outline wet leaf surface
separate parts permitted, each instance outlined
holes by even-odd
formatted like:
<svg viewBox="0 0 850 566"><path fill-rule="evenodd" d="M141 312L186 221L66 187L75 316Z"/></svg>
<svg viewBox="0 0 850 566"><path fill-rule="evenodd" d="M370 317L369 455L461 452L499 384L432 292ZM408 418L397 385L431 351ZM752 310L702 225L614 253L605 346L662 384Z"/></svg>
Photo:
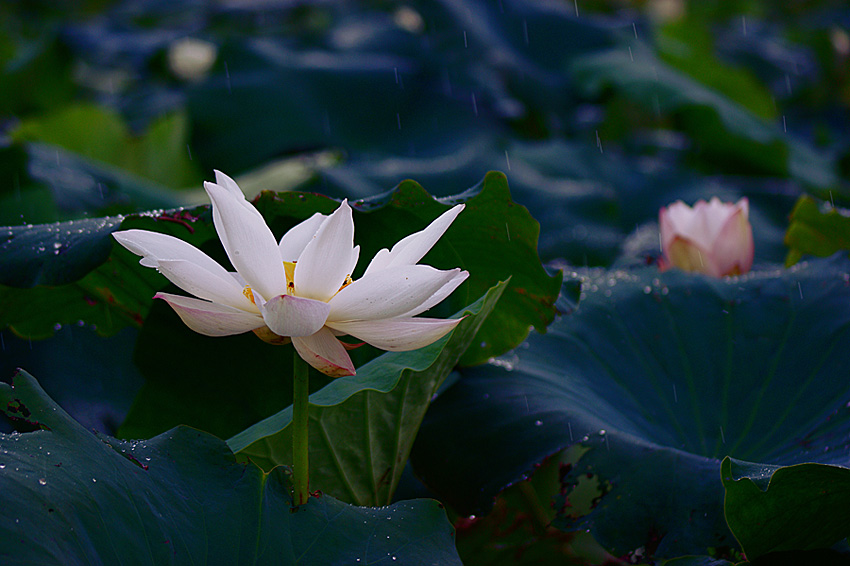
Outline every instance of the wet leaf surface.
<svg viewBox="0 0 850 566"><path fill-rule="evenodd" d="M296 509L292 505L289 481L282 467L267 475L252 464L239 463L221 440L195 429L179 427L146 441L122 441L85 430L56 405L27 373L19 373L13 386L0 385L0 403L6 415L29 423L32 432L0 434L0 502L5 510L0 519L0 529L4 534L0 555L6 565L103 561L149 564L182 564L215 561L262 564L297 563L423 563L460 564L453 543L453 531L440 504L427 500L409 501L378 509L349 506L321 493Z"/></svg>

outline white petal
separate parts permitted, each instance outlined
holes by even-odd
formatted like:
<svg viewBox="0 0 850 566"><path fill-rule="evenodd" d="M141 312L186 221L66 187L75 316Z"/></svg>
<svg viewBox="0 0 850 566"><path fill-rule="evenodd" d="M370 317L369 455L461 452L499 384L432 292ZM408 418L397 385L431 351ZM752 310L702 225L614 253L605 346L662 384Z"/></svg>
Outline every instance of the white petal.
<svg viewBox="0 0 850 566"><path fill-rule="evenodd" d="M342 286L349 271L355 251L353 244L354 227L351 209L345 200L339 208L324 221L310 242L306 245L297 262L294 273L295 285L295 293L299 296L327 302Z"/></svg>
<svg viewBox="0 0 850 566"><path fill-rule="evenodd" d="M299 257L308 243L310 242L324 221L329 216L317 213L292 228L282 237L279 243L280 256L283 261L296 261Z"/></svg>
<svg viewBox="0 0 850 566"><path fill-rule="evenodd" d="M389 249L383 248L377 252L365 270L364 275L379 271L387 267L391 260L391 253Z"/></svg>
<svg viewBox="0 0 850 566"><path fill-rule="evenodd" d="M226 189L216 184L207 182L204 186L213 204L213 218L216 229L232 264L251 287L257 289L264 297L272 297L286 293L286 278L275 238L258 211L240 195L238 198L230 189Z"/></svg>
<svg viewBox="0 0 850 566"><path fill-rule="evenodd" d="M288 295L279 295L265 303L262 307L262 312L265 323L274 333L281 336L300 337L312 335L323 327L331 307L325 302Z"/></svg>
<svg viewBox="0 0 850 566"><path fill-rule="evenodd" d="M224 336L244 333L265 325L261 316L230 307L188 297L164 293L157 293L154 298L165 299L187 326L194 331L207 336Z"/></svg>
<svg viewBox="0 0 850 566"><path fill-rule="evenodd" d="M383 350L394 351L405 351L417 349L429 345L450 332L462 319L401 318L383 320L329 323L329 327L355 337Z"/></svg>
<svg viewBox="0 0 850 566"><path fill-rule="evenodd" d="M427 303L431 298L460 274L460 269L441 271L427 265L412 265L378 271L365 276L344 288L329 301L331 308L328 320L332 321L371 320L396 317L415 310Z"/></svg>
<svg viewBox="0 0 850 566"><path fill-rule="evenodd" d="M328 328L322 328L320 331L310 336L302 337L293 337L292 342L297 352L306 362L319 371L333 377L340 377L355 374L355 369L347 352L339 341Z"/></svg>
<svg viewBox="0 0 850 566"><path fill-rule="evenodd" d="M423 230L405 237L393 246L392 250L388 252L384 249L378 252L367 268L365 274L383 269L405 265L417 264L442 236L465 207L462 203L454 207L444 213Z"/></svg>
<svg viewBox="0 0 850 566"><path fill-rule="evenodd" d="M142 230L129 230L112 233L115 239L132 252L143 256L140 264L156 268L175 285L197 297L248 311L259 312L253 304L242 293L243 288L225 269L199 249L180 239L164 234Z"/></svg>
<svg viewBox="0 0 850 566"><path fill-rule="evenodd" d="M466 271L461 271L453 278L429 298L415 308L399 316L402 317L411 317L426 311L440 303L457 289L457 287L467 279L470 274Z"/></svg>
<svg viewBox="0 0 850 566"><path fill-rule="evenodd" d="M345 272L347 277L353 274L357 264L359 257L360 249L360 245L356 245L352 250L346 271Z"/></svg>
<svg viewBox="0 0 850 566"><path fill-rule="evenodd" d="M213 170L216 178L216 184L227 190L235 198L239 198L244 199L244 195L236 182L230 177L218 170Z"/></svg>

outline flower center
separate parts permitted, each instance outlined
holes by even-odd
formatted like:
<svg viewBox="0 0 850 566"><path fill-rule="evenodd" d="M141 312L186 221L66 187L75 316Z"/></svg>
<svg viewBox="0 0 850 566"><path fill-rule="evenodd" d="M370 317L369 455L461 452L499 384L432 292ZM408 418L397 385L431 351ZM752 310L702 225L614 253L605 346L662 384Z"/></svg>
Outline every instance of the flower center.
<svg viewBox="0 0 850 566"><path fill-rule="evenodd" d="M287 290L290 294L294 294L295 286L294 277L294 273L296 262L294 261L291 262L287 261L283 261L287 283Z"/></svg>
<svg viewBox="0 0 850 566"><path fill-rule="evenodd" d="M291 262L283 261L287 283L287 290L288 294L295 296L294 270L296 262ZM255 305L256 305L256 300L254 294L250 285L245 285L242 291L243 295ZM351 275L349 273L346 277L337 293L353 282Z"/></svg>
<svg viewBox="0 0 850 566"><path fill-rule="evenodd" d="M283 263L285 271L285 275L287 280L287 292L293 296L295 293L294 272L297 261L288 262L290 261L284 261ZM349 273L346 277L338 292L353 282L351 275Z"/></svg>

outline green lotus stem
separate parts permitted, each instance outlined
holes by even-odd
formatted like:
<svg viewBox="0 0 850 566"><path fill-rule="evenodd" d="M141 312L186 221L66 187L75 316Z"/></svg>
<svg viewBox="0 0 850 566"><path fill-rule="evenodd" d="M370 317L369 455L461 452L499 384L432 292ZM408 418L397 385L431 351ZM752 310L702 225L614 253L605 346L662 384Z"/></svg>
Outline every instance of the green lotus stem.
<svg viewBox="0 0 850 566"><path fill-rule="evenodd" d="M293 419L292 423L293 429L293 480L295 496L295 505L301 505L306 503L309 497L308 429L309 386L308 365L298 354L294 353Z"/></svg>

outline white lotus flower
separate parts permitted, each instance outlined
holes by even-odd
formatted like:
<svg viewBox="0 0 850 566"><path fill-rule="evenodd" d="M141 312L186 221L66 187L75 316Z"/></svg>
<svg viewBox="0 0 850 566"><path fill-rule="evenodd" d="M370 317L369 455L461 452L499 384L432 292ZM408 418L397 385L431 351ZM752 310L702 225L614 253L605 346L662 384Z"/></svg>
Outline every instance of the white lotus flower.
<svg viewBox="0 0 850 566"><path fill-rule="evenodd" d="M350 280L359 256L359 246L353 246L354 227L351 209L345 200L332 215L316 214L291 229L277 242L257 209L247 201L235 181L216 170L216 182L203 184L210 198L215 228L236 273L229 272L199 249L178 238L144 230L129 230L112 233L118 242L141 257L140 264L157 269L173 283L197 298L158 292L154 297L164 299L193 331L210 336L225 336L251 331L270 343L292 342L298 354L312 366L330 376L354 375L355 370L344 345L336 336L349 335L386 351L416 350L439 339L456 326L460 320L415 317L448 297L469 275L458 268L444 271L418 264L463 209L465 205L454 206L421 231L399 241L391 250L381 249L358 281Z"/></svg>
<svg viewBox="0 0 850 566"><path fill-rule="evenodd" d="M692 208L680 200L659 210L659 220L663 257L660 262L662 271L675 266L685 271L699 272L715 277L748 273L752 266L754 255L752 228L748 219L748 198L742 198L736 203L724 203L714 196L708 203L700 199Z"/></svg>

